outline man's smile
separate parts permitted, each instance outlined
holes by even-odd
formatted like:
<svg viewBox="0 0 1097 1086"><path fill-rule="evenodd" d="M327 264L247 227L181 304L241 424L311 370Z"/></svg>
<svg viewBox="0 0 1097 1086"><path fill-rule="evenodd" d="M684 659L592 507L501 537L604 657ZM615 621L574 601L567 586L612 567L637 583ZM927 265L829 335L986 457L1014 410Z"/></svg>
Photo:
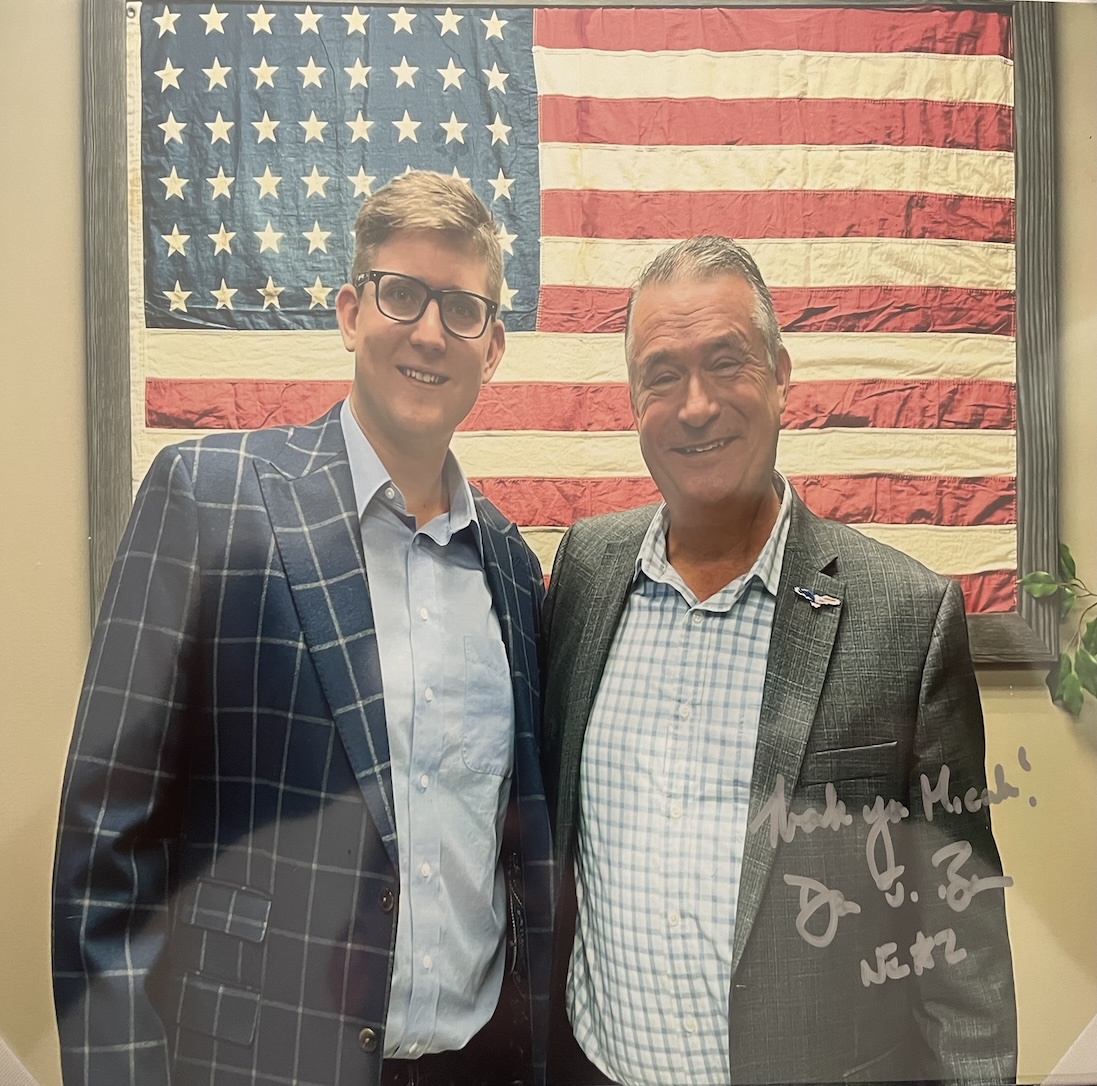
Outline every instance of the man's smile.
<svg viewBox="0 0 1097 1086"><path fill-rule="evenodd" d="M735 436L731 436L714 440L704 443L677 447L673 449L674 452L683 455L698 455L720 449L725 447L735 440Z"/></svg>
<svg viewBox="0 0 1097 1086"><path fill-rule="evenodd" d="M439 385L447 382L449 378L445 376L418 370L407 367L399 366L398 369L404 376L418 382L430 385Z"/></svg>

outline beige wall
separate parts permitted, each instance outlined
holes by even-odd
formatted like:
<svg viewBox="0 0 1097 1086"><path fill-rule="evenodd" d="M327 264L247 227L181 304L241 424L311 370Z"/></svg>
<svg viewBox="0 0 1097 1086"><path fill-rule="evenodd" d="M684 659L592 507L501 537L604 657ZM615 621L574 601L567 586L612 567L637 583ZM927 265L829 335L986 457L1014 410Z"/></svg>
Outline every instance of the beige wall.
<svg viewBox="0 0 1097 1086"><path fill-rule="evenodd" d="M0 613L0 715L5 739L0 771L0 1032L45 1086L59 1082L49 978L49 877L61 769L88 640L87 534L82 286L80 27L80 0L0 0L0 128L4 135L0 229L6 252L0 264L0 298L7 299L0 328L5 398L11 411L0 433L0 566L5 576ZM996 808L995 821L1006 870L1017 882L1007 895L1018 985L1022 1077L1034 1080L1050 1069L1097 1009L1097 720L1092 704L1079 725L1049 705L1040 675L1014 671L980 674L988 725L988 763L1001 762L1017 780L1017 746L1025 745L1033 768L1021 799ZM1062 300L1062 533L1078 557L1079 572L1092 585L1097 582L1097 511L1093 497L1097 374L1097 7L1064 3L1057 11ZM54 57L47 79L39 59Z"/></svg>

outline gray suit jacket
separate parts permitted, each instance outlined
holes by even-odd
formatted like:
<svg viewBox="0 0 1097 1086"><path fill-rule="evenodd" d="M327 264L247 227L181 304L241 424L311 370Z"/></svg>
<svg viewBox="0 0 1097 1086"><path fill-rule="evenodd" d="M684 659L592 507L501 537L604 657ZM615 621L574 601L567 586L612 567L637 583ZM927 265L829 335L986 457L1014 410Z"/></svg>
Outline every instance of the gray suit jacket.
<svg viewBox="0 0 1097 1086"><path fill-rule="evenodd" d="M892 549L810 513L796 495L777 599L753 773L746 847L740 878L729 1005L731 1072L735 1083L927 1080L991 1083L1013 1081L1016 1061L1015 1004L1002 889L969 881L1002 875L981 791L985 785L983 724L959 586ZM543 762L557 864L564 886L559 908L554 998L560 1000L574 925L573 857L579 822L579 784L584 732L632 579L635 560L653 507L578 522L565 537L557 554L543 624L547 656ZM808 832L781 821L777 787L780 775L789 811L827 810L829 782L852 817L850 824ZM838 918L831 940L820 946L832 915L825 904L809 917L801 904L801 885L784 877L813 879L861 908ZM974 809L924 811L921 775L936 787L943 765L949 768L948 799L968 796ZM878 796L902 802L910 815L874 832L866 815ZM797 586L838 598L840 604L815 608L792 590ZM886 836L894 848L894 866L887 863ZM805 903L820 904L810 887Z"/></svg>

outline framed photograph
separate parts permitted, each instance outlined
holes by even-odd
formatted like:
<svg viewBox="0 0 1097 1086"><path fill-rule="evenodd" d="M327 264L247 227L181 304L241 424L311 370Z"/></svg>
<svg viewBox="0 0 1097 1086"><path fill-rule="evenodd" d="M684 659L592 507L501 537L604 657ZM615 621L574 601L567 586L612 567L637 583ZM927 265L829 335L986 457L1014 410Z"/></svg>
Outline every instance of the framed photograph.
<svg viewBox="0 0 1097 1086"><path fill-rule="evenodd" d="M639 268L669 241L696 234L732 235L750 248L771 288L794 374L777 464L815 512L845 521L962 582L974 659L981 664L1047 663L1058 654L1057 605L1017 593L1024 572L1057 568L1056 280L1050 15L1046 3L924 5L520 6L89 0L84 4L87 321L92 592L97 604L135 489L159 447L215 430L309 421L345 395L352 369L334 326L333 295L350 274L353 217L364 196L404 170L435 169L467 179L503 227L507 356L453 444L468 474L522 529L548 574L559 537L576 518L657 500L632 428L622 337L628 287Z"/></svg>

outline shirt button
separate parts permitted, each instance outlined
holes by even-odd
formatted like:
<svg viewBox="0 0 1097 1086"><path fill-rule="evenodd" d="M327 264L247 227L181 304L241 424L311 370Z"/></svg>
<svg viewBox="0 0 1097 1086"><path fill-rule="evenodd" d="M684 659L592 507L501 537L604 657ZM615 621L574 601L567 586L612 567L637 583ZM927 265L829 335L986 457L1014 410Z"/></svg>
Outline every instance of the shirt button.
<svg viewBox="0 0 1097 1086"><path fill-rule="evenodd" d="M420 867L420 872L423 878L429 878L432 870L429 862L424 861Z"/></svg>
<svg viewBox="0 0 1097 1086"><path fill-rule="evenodd" d="M427 687L424 693L425 700L428 702L432 702L434 698L434 693L431 687Z"/></svg>
<svg viewBox="0 0 1097 1086"><path fill-rule="evenodd" d="M409 1055L413 1056L417 1055L419 1050L419 1046L418 1042L412 1042L408 1047L408 1051Z"/></svg>
<svg viewBox="0 0 1097 1086"><path fill-rule="evenodd" d="M681 801L675 800L671 802L669 810L670 815L673 819L677 819L681 818L683 811Z"/></svg>
<svg viewBox="0 0 1097 1086"><path fill-rule="evenodd" d="M386 913L391 912L395 904L395 896L391 890L387 888L382 890L379 896L379 904L382 911Z"/></svg>
<svg viewBox="0 0 1097 1086"><path fill-rule="evenodd" d="M424 791L428 788L430 781L429 775L425 773L420 776L419 780L419 784L420 788Z"/></svg>
<svg viewBox="0 0 1097 1086"><path fill-rule="evenodd" d="M697 1030L697 1021L691 1016L685 1019L683 1023L686 1032L690 1034L695 1034Z"/></svg>
<svg viewBox="0 0 1097 1086"><path fill-rule="evenodd" d="M392 500L395 498L395 493L394 488L390 487L385 487L384 494L387 499Z"/></svg>
<svg viewBox="0 0 1097 1086"><path fill-rule="evenodd" d="M679 707L678 714L681 719L685 720L689 718L691 713L690 707L684 704Z"/></svg>
<svg viewBox="0 0 1097 1086"><path fill-rule="evenodd" d="M698 625L703 622L704 616L701 611L694 611L692 615L692 621L694 625Z"/></svg>
<svg viewBox="0 0 1097 1086"><path fill-rule="evenodd" d="M367 1052L375 1052L378 1046L378 1040L376 1032L374 1029L367 1027L360 1031L358 1038L360 1047Z"/></svg>
<svg viewBox="0 0 1097 1086"><path fill-rule="evenodd" d="M672 927L677 927L680 922L680 916L678 912L672 909L667 915L668 924Z"/></svg>
<svg viewBox="0 0 1097 1086"><path fill-rule="evenodd" d="M432 958L429 953L423 955L422 961L423 967L428 970L432 968Z"/></svg>
<svg viewBox="0 0 1097 1086"><path fill-rule="evenodd" d="M419 615L421 620L425 621L428 619L429 615L427 608L423 607L419 611Z"/></svg>

